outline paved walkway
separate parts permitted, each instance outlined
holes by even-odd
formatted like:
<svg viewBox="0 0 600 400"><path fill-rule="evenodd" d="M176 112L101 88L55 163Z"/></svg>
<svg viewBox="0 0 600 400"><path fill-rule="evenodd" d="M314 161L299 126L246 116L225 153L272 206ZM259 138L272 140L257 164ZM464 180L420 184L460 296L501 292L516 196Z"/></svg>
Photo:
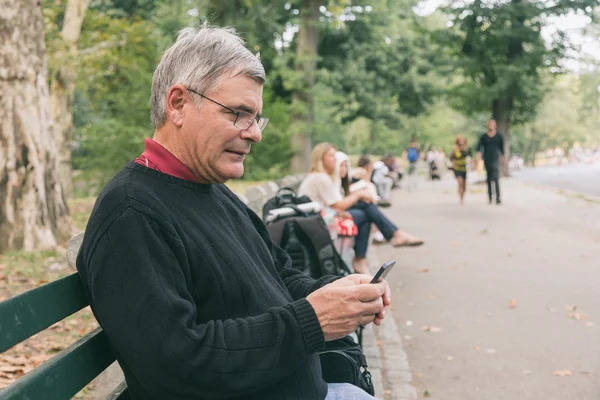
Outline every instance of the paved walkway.
<svg viewBox="0 0 600 400"><path fill-rule="evenodd" d="M388 245L379 246L371 252L374 264L393 258L399 262L388 277L393 289L393 321L374 333L379 340L385 399L495 400L584 399L600 399L600 360L600 320L600 298L598 294L600 243L600 204L573 195L531 186L515 180L502 180L503 206L488 206L484 185L471 185L465 207L458 206L453 179L440 182L421 182L417 190L411 193L401 190L393 192L393 207L384 211L404 229L425 238L427 242L424 247L395 249Z"/></svg>

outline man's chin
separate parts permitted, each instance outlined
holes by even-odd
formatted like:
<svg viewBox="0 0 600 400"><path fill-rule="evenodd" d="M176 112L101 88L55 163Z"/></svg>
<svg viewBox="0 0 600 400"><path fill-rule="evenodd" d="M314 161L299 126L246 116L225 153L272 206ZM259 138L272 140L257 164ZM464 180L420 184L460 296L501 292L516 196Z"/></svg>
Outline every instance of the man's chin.
<svg viewBox="0 0 600 400"><path fill-rule="evenodd" d="M243 164L238 164L240 165L232 166L225 171L222 171L225 173L221 174L222 179L224 177L223 182L225 182L232 179L238 179L242 177L244 172L244 168Z"/></svg>

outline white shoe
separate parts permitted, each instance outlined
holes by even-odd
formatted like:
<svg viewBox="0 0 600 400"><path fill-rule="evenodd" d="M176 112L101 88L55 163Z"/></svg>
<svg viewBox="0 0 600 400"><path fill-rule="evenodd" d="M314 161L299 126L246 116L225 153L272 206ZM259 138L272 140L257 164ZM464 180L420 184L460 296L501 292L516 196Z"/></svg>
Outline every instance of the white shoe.
<svg viewBox="0 0 600 400"><path fill-rule="evenodd" d="M381 232L378 231L373 234L373 242L378 244L387 242L385 238Z"/></svg>

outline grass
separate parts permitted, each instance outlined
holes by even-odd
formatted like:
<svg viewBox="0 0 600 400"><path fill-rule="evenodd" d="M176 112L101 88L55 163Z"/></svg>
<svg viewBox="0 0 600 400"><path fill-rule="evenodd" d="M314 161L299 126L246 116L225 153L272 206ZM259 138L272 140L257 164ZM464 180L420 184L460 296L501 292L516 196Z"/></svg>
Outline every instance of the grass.
<svg viewBox="0 0 600 400"><path fill-rule="evenodd" d="M85 197L72 199L68 202L70 212L70 216L73 223L78 229L85 230L88 221L94 205L96 197Z"/></svg>

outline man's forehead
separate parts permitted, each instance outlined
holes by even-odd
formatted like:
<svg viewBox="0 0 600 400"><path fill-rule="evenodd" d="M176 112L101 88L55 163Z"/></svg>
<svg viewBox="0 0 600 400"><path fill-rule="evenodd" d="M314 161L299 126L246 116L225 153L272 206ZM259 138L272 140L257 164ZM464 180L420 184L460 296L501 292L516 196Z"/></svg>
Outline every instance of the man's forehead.
<svg viewBox="0 0 600 400"><path fill-rule="evenodd" d="M214 93L220 93L239 98L243 98L247 100L262 103L262 95L263 85L248 75L238 75L224 78L217 86L214 91Z"/></svg>

